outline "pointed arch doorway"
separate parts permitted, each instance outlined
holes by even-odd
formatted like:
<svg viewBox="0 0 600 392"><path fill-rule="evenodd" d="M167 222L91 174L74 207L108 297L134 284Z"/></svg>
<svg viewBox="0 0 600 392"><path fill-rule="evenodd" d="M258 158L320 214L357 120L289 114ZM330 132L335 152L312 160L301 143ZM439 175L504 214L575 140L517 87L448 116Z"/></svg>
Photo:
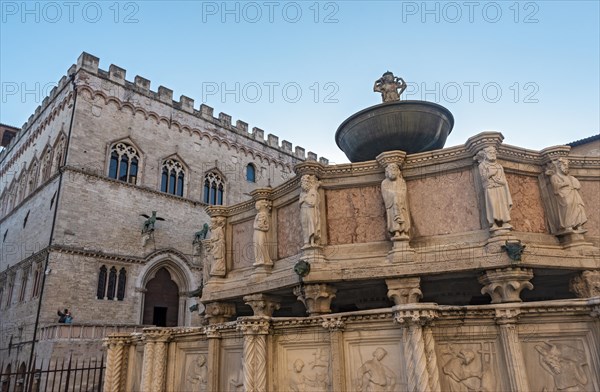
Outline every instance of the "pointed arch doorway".
<svg viewBox="0 0 600 392"><path fill-rule="evenodd" d="M143 325L154 325L162 327L171 327L178 326L180 302L179 294L180 290L176 282L172 280L171 275L165 267L161 267L156 273L153 278L148 281L145 286L145 290L143 316Z"/></svg>

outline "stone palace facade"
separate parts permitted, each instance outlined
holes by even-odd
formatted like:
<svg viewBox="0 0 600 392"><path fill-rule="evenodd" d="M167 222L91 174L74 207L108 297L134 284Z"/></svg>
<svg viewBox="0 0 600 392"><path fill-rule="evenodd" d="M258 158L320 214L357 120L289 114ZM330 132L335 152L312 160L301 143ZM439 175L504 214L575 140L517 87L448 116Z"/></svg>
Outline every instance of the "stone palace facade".
<svg viewBox="0 0 600 392"><path fill-rule="evenodd" d="M155 91L150 89L151 81L137 75L133 81L126 79L126 70L112 64L107 72L99 68L99 59L84 52L19 131L0 156L0 226L2 246L0 265L0 355L6 369L28 363L34 331L37 325L35 354L38 358L63 357L68 351L77 356L101 355L101 339L110 332L139 330L144 325L180 326L199 325L199 314L188 309L198 303L192 294L202 286L202 265L194 243L195 235L210 220L203 207L210 205L230 205L250 199L249 192L257 188L278 185L293 176L293 166L308 159L317 160L316 155L277 137L239 121L233 124L230 116L223 113L214 116L212 108L205 105L195 108L193 100L185 96L174 101L172 90L161 86ZM57 309L69 308L74 316L74 325L57 324ZM146 219L154 210L159 218L152 230L141 233Z"/></svg>

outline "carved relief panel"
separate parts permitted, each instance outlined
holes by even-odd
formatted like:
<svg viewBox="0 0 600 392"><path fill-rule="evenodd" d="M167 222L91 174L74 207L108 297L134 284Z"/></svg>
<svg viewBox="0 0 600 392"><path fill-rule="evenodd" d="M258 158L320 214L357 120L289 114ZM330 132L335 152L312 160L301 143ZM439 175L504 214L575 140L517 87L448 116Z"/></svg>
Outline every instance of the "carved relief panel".
<svg viewBox="0 0 600 392"><path fill-rule="evenodd" d="M368 338L361 336L360 332L349 332L348 337L345 341L346 371L346 390L350 391L365 392L377 391L386 392L397 392L409 390L406 374L406 362L403 353L401 332L399 328L397 330L385 331L373 331Z"/></svg>
<svg viewBox="0 0 600 392"><path fill-rule="evenodd" d="M223 347L221 351L219 373L219 391L230 392L245 392L244 386L243 363L243 350L241 345L239 346L229 346Z"/></svg>
<svg viewBox="0 0 600 392"><path fill-rule="evenodd" d="M331 360L329 334L321 328L309 330L278 330L275 338L276 354L276 372L275 389L279 391L300 392L332 391L331 376Z"/></svg>
<svg viewBox="0 0 600 392"><path fill-rule="evenodd" d="M174 383L177 390L185 390L203 392L207 392L208 375L208 346L206 340L199 339L195 341L186 341L177 343L177 349L174 361L170 361L169 368L173 363L174 375Z"/></svg>
<svg viewBox="0 0 600 392"><path fill-rule="evenodd" d="M600 391L598 363L594 363L588 348L593 346L585 343L585 338L557 338L535 339L523 343L523 353L527 369L530 386L532 391L545 391L549 392L560 391Z"/></svg>

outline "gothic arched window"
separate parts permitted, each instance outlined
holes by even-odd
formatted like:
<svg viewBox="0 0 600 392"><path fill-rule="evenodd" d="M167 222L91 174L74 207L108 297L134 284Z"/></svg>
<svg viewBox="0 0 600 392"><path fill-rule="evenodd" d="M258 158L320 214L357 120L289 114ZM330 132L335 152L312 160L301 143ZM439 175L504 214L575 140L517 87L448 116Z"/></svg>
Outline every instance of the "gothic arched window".
<svg viewBox="0 0 600 392"><path fill-rule="evenodd" d="M161 181L161 191L164 192L183 197L183 192L185 176L185 170L182 164L178 160L172 159L168 159L163 162L162 168Z"/></svg>
<svg viewBox="0 0 600 392"><path fill-rule="evenodd" d="M124 267L120 269L118 277L117 292L117 299L121 301L124 299L126 282L126 271Z"/></svg>
<svg viewBox="0 0 600 392"><path fill-rule="evenodd" d="M28 189L27 193L29 194L30 193L37 188L39 174L37 161L34 161L30 167L28 175Z"/></svg>
<svg viewBox="0 0 600 392"><path fill-rule="evenodd" d="M107 299L112 300L114 299L115 295L117 275L117 271L115 267L114 266L110 269L108 281L108 285L106 297Z"/></svg>
<svg viewBox="0 0 600 392"><path fill-rule="evenodd" d="M247 165L246 170L246 180L252 182L256 182L256 169L254 165L250 163L250 164Z"/></svg>
<svg viewBox="0 0 600 392"><path fill-rule="evenodd" d="M106 291L107 273L107 269L105 265L102 265L99 272L98 284L97 289L97 299L104 299L105 289Z"/></svg>
<svg viewBox="0 0 600 392"><path fill-rule="evenodd" d="M41 172L42 170L42 182L43 182L49 179L51 174L52 168L52 150L48 147L43 155L42 160Z"/></svg>
<svg viewBox="0 0 600 392"><path fill-rule="evenodd" d="M109 170L109 177L134 184L136 184L137 180L139 163L140 158L136 149L132 146L123 142L118 142L113 145L111 152Z"/></svg>
<svg viewBox="0 0 600 392"><path fill-rule="evenodd" d="M54 167L57 171L64 163L64 158L65 152L66 142L65 135L61 136L59 140L55 146L55 152Z"/></svg>
<svg viewBox="0 0 600 392"><path fill-rule="evenodd" d="M205 175L204 188L204 192L203 201L208 204L213 205L223 205L224 197L224 183L221 177L217 173L213 172L210 172Z"/></svg>

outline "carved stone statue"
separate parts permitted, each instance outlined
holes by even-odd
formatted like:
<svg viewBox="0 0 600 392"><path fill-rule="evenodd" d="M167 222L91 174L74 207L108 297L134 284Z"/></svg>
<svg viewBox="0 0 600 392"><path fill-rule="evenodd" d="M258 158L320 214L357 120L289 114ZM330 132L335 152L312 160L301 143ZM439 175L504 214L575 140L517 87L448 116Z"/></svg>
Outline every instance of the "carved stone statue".
<svg viewBox="0 0 600 392"><path fill-rule="evenodd" d="M586 366L584 351L580 350L565 344L558 344L546 343L543 345L536 345L535 348L540 355L539 359L541 367L552 376L554 383L554 388L550 387L544 389L555 391L587 391L588 378L584 366Z"/></svg>
<svg viewBox="0 0 600 392"><path fill-rule="evenodd" d="M213 217L211 220L211 224L210 228L211 232L210 239L207 250L212 257L208 257L210 261L209 276L217 276L224 277L226 274L226 261L225 257L226 253L225 235L224 231L225 221L225 217Z"/></svg>
<svg viewBox="0 0 600 392"><path fill-rule="evenodd" d="M194 386L194 391L205 392L207 387L208 375L208 371L205 354L200 354L197 358L189 367L186 375L187 381L189 385Z"/></svg>
<svg viewBox="0 0 600 392"><path fill-rule="evenodd" d="M296 359L293 364L293 371L289 378L288 384L290 391L295 392L304 392L306 389L306 376L302 372L305 366L304 362L300 359Z"/></svg>
<svg viewBox="0 0 600 392"><path fill-rule="evenodd" d="M558 210L558 226L561 232L569 231L576 232L584 232L582 227L587 221L587 217L584 208L584 203L579 193L581 186L578 180L569 174L569 161L562 157L549 163L546 173L549 177L553 192L556 198Z"/></svg>
<svg viewBox="0 0 600 392"><path fill-rule="evenodd" d="M372 354L373 358L364 362L362 366L358 369L358 378L356 382L356 387L359 392L391 392L395 391L397 380L395 373L389 368L382 363L383 358L387 355L387 351L381 347L378 347Z"/></svg>
<svg viewBox="0 0 600 392"><path fill-rule="evenodd" d="M271 202L264 200L260 200L256 202L255 207L258 212L255 218L254 223L253 244L255 260L254 265L271 265L273 264L269 254L267 235L270 227L270 218Z"/></svg>
<svg viewBox="0 0 600 392"><path fill-rule="evenodd" d="M466 348L461 350L457 353L452 350L450 353L454 356L444 364L441 371L448 377L447 381L450 388L450 392L484 391L491 392L490 385L488 363L481 361L480 357L472 350Z"/></svg>
<svg viewBox="0 0 600 392"><path fill-rule="evenodd" d="M382 75L382 77L375 81L373 89L374 92L380 92L382 96L382 102L392 102L400 100L400 96L403 92L406 89L407 85L403 79L399 77L394 76L392 72L388 71Z"/></svg>
<svg viewBox="0 0 600 392"><path fill-rule="evenodd" d="M510 192L503 168L496 160L496 150L494 146L489 146L478 152L476 158L479 163L479 170L485 195L486 216L489 225L490 231L494 231L502 229L509 230L513 227L508 223L511 221L510 214L510 210L512 207L512 200Z"/></svg>
<svg viewBox="0 0 600 392"><path fill-rule="evenodd" d="M407 188L399 167L397 163L391 163L385 168L386 177L381 184L381 190L386 210L387 220L387 229L391 236L392 241L405 240L409 240L409 230L411 226L408 206L407 203Z"/></svg>
<svg viewBox="0 0 600 392"><path fill-rule="evenodd" d="M315 175L304 174L301 179L301 191L299 199L300 213L300 217L303 236L303 249L319 246L320 232L320 216L319 205L320 203L318 191L320 183Z"/></svg>

